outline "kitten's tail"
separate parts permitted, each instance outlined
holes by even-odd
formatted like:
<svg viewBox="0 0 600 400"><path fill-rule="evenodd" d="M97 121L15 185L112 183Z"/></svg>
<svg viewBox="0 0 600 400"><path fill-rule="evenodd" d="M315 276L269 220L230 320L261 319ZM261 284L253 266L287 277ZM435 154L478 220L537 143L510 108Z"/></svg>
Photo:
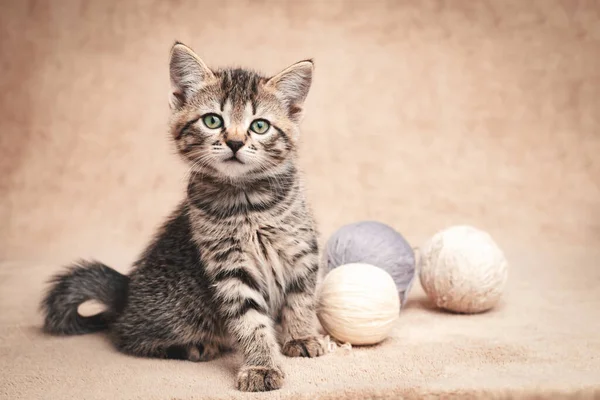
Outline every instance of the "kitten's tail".
<svg viewBox="0 0 600 400"><path fill-rule="evenodd" d="M107 329L110 324L122 310L127 298L129 278L113 269L99 262L91 261L80 261L70 266L67 271L56 275L49 281L50 286L41 304L41 309L44 315L44 331L51 334L60 335L74 335L94 332ZM78 314L78 306L88 300L95 300L104 304L108 309L93 316L85 317Z"/></svg>

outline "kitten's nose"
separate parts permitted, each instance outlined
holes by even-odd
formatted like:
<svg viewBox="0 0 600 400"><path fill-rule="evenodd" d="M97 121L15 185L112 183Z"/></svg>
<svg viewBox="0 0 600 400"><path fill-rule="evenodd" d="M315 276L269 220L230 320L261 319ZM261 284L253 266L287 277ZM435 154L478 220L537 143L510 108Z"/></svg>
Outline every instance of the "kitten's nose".
<svg viewBox="0 0 600 400"><path fill-rule="evenodd" d="M244 145L244 142L240 141L228 140L227 142L226 140L226 145L232 150L234 154Z"/></svg>

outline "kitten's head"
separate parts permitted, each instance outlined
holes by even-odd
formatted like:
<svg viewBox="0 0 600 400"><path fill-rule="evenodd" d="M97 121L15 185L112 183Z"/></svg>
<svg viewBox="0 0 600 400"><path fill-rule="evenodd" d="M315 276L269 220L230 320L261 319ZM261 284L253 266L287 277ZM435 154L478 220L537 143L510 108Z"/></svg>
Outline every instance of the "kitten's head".
<svg viewBox="0 0 600 400"><path fill-rule="evenodd" d="M191 165L193 170L232 180L244 180L252 177L270 175L289 167L294 161L303 105L311 84L313 68L312 60L302 61L292 65L275 76L268 78L247 70L239 69L211 70L189 47L177 42L171 50L170 73L172 90L170 102L172 112L171 131L179 152Z"/></svg>

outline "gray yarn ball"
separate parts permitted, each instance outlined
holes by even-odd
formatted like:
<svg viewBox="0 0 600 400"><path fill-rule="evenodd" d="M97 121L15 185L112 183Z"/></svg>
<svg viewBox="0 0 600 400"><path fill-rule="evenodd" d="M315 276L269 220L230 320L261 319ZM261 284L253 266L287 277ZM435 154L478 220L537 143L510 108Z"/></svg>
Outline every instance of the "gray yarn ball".
<svg viewBox="0 0 600 400"><path fill-rule="evenodd" d="M383 269L391 275L398 289L401 303L403 307L412 286L415 275L415 255L412 248L402 235L388 225L373 221L364 221L344 226L332 235L326 245L324 253L324 261L327 272L339 266L351 263L366 263Z"/></svg>

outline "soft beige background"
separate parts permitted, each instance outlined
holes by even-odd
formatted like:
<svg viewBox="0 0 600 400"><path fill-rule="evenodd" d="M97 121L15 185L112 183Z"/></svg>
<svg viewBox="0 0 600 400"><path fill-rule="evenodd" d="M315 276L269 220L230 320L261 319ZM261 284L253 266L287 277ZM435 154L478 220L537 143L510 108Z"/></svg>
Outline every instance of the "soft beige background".
<svg viewBox="0 0 600 400"><path fill-rule="evenodd" d="M91 397L102 397L102 385L92 375L130 383L142 394L147 388L139 376L123 378L119 365L172 371L171 365L120 358L99 336L50 341L39 337L35 306L44 280L62 264L76 257L94 257L125 271L163 219L181 198L186 170L174 154L167 135L168 50L176 38L193 47L209 65L243 65L272 74L298 60L313 57L316 63L315 81L307 102L301 160L324 241L340 225L363 219L377 219L397 227L416 247L440 228L464 222L489 231L506 250L513 268L504 307L471 323L429 310L417 288L391 350L355 352L353 364L344 359L323 364L302 364L286 393L310 393L315 390L368 390L403 385L402 393L419 397L420 388L442 391L555 387L568 390L600 384L599 293L600 247L600 3L596 1L322 1L50 1L2 0L0 12L0 261L17 261L2 266L2 368L14 376L7 387L0 384L0 394L34 399L41 389L60 394L66 382ZM73 344L81 342L95 347L92 354L115 366L97 371ZM68 365L63 350L81 357L66 371L55 365L54 356L38 359L37 354L61 354L59 365ZM345 371L352 366L380 366L380 373L369 377ZM460 359L467 364L440 372L440 364L449 365ZM315 378L315 365L336 379ZM164 396L188 393L178 385ZM228 374L222 384L232 396ZM185 364L190 373L199 367Z"/></svg>
<svg viewBox="0 0 600 400"><path fill-rule="evenodd" d="M302 152L311 199L325 237L341 224L371 217L392 224L416 244L446 225L471 222L497 235L524 238L541 236L555 242L600 244L600 6L597 2L445 1L299 1L295 2L30 1L3 1L0 15L2 60L1 89L0 254L3 259L67 260L78 255L93 255L113 263L130 262L159 223L180 199L185 170L173 153L166 132L169 48L176 38L190 45L211 65L241 64L273 73L302 58L316 58L315 82L307 103Z"/></svg>

